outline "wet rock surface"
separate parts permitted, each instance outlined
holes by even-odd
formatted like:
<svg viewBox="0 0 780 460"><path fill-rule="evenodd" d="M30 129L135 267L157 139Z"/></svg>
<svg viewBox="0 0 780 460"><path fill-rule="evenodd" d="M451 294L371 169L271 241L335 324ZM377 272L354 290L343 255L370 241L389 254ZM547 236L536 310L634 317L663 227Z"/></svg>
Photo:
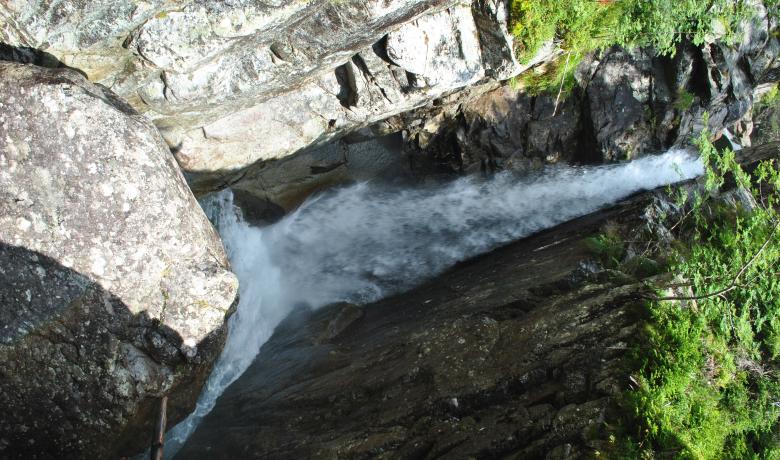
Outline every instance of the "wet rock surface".
<svg viewBox="0 0 780 460"><path fill-rule="evenodd" d="M754 99L758 102L753 114L753 124L754 128L751 134L751 142L755 145L759 145L780 139L780 98L772 94L773 88L778 88L778 83L772 83L758 87L754 93Z"/></svg>
<svg viewBox="0 0 780 460"><path fill-rule="evenodd" d="M320 147L308 148L293 156L274 162L265 164L264 167L251 170L231 189L239 192L239 197L244 196L264 200L272 206L277 206L288 211L292 210L312 194L333 187L358 181L367 181L375 179L386 181L410 180L410 171L401 154L402 142L400 134L393 134L375 138L371 137L337 141ZM240 208L248 210L257 205L245 205L239 202Z"/></svg>
<svg viewBox="0 0 780 460"><path fill-rule="evenodd" d="M102 458L135 453L150 443L152 416L160 395L171 394L170 418L178 421L191 410L226 336L225 321L237 294L237 280L229 270L222 244L192 195L167 148L153 125L105 88L92 84L75 71L0 62L0 325L0 458Z"/></svg>
<svg viewBox="0 0 780 460"><path fill-rule="evenodd" d="M622 359L635 328L642 284L627 276L600 270L582 242L608 222L643 231L651 224L639 217L656 199L654 194L646 194L609 211L582 218L461 264L442 276L407 293L361 307L339 304L314 312L300 310L280 325L247 371L224 394L176 458L499 458L567 458L599 449L606 443L599 431L612 410L615 396L629 385Z"/></svg>
<svg viewBox="0 0 780 460"><path fill-rule="evenodd" d="M534 169L545 163L618 161L688 143L707 110L712 131L729 130L741 144L756 140L750 110L759 88L780 80L780 42L768 18L758 17L739 45L683 43L673 60L642 50L609 49L586 60L577 72L578 87L570 98L525 95L499 83L524 69L515 61L503 2L309 0L291 3L197 0L8 1L0 3L0 60L30 63L59 70L0 63L0 394L0 458L110 457L135 452L146 444L157 397L170 393L170 423L177 422L191 409L225 338L224 322L238 290L217 238L195 203L174 159L197 194L232 186L249 222L271 223L314 192L349 181L440 172L463 173ZM635 203L560 227L465 264L411 292L369 306L337 305L315 312L300 311L281 326L248 373L232 387L180 455L185 458L290 458L565 457L600 449L599 429L626 380L620 362L634 327L639 283L593 266L581 242L610 219L641 224ZM776 125L777 111L766 109L756 118L763 127ZM407 156L397 155L399 137L372 138L403 131ZM549 45L534 63L544 62L559 52ZM79 72L111 89L88 83Z"/></svg>

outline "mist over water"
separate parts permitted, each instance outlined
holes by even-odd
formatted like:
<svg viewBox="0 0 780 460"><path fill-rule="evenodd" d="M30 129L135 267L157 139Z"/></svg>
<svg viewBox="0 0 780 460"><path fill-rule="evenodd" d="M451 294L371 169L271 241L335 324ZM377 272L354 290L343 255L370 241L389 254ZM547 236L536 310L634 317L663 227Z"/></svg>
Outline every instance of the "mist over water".
<svg viewBox="0 0 780 460"><path fill-rule="evenodd" d="M488 180L464 178L440 186L403 188L362 183L330 191L313 198L275 224L262 228L252 227L242 220L240 211L234 208L230 191L224 191L210 198L203 206L217 226L240 284L240 301L237 311L230 320L227 344L192 415L169 432L165 456L172 456L213 406L224 389L245 371L275 328L294 307L304 304L314 309L340 300L360 304L377 300L392 293L408 289L460 261L531 234L612 204L634 193L702 175L704 169L698 159L685 151L675 150L659 156L647 157L625 164L594 167L550 166L532 177L519 177L505 171Z"/></svg>

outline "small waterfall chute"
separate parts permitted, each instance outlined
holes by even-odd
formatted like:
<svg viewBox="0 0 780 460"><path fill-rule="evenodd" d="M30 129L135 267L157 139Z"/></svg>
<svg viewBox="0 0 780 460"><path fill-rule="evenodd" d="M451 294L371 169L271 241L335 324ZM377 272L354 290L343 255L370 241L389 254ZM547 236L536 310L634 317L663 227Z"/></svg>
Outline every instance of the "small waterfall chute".
<svg viewBox="0 0 780 460"><path fill-rule="evenodd" d="M377 300L388 294L407 289L461 261L536 232L603 208L637 192L695 177L703 173L703 166L696 157L682 149L615 165L583 167L552 166L532 176L520 177L505 171L488 180L463 178L444 185L403 189L371 183L361 183L329 191L309 200L277 223L259 229L243 221L240 211L234 207L231 191L223 191L209 198L203 207L219 230L240 283L240 303L229 324L229 338L193 413L168 433L166 457L172 456L211 409L224 389L246 370L278 324L297 306L302 304L314 308L341 301L359 304Z"/></svg>

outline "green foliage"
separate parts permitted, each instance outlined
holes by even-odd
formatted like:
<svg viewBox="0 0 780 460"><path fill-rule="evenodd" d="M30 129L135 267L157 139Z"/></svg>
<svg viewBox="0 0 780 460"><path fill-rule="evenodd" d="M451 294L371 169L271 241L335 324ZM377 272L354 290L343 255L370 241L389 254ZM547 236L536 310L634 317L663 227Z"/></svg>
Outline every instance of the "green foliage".
<svg viewBox="0 0 780 460"><path fill-rule="evenodd" d="M519 78L519 83L528 94L535 95L560 91L562 95L568 94L574 87L576 83L574 76L574 71L582 56L572 59L572 55L565 55L558 58L542 67L537 68L522 74Z"/></svg>
<svg viewBox="0 0 780 460"><path fill-rule="evenodd" d="M574 71L586 53L611 45L615 41L610 31L619 20L618 10L608 3L589 0L513 0L510 6L511 32L515 38L518 57L523 64L529 62L546 42L555 40L565 53L538 73L529 73L522 78L523 85L533 94L557 91L567 92L574 86Z"/></svg>
<svg viewBox="0 0 780 460"><path fill-rule="evenodd" d="M627 0L618 2L624 7L623 20L616 24L620 44L628 45L651 46L660 53L669 55L674 54L676 45L685 37L689 37L694 44L699 45L703 43L709 34L717 33L728 42L736 41L740 22L749 17L754 12L744 0Z"/></svg>
<svg viewBox="0 0 780 460"><path fill-rule="evenodd" d="M687 111L693 104L695 97L693 94L685 90L681 90L678 94L674 106L678 110L683 111Z"/></svg>
<svg viewBox="0 0 780 460"><path fill-rule="evenodd" d="M617 232L608 229L603 233L590 237L585 240L586 249L592 254L607 268L614 269L619 267L625 254L625 244L620 236Z"/></svg>
<svg viewBox="0 0 780 460"><path fill-rule="evenodd" d="M758 105L763 106L771 106L775 105L780 104L780 84L776 84L766 93L762 96L760 100Z"/></svg>
<svg viewBox="0 0 780 460"><path fill-rule="evenodd" d="M630 255L623 237L625 230L620 228L617 224L610 222L604 226L601 233L585 239L584 243L586 249L604 268L621 272L623 276L630 275L625 279L637 278L641 279L662 273L666 268L663 260L656 260L644 254L638 254Z"/></svg>
<svg viewBox="0 0 780 460"><path fill-rule="evenodd" d="M704 132L697 143L706 166L706 193L693 199L692 230L685 236L687 244L681 245L671 267L689 293L653 302L649 309L650 318L645 327L636 356L639 368L636 378L638 389L629 393L629 402L640 431L620 441L649 459L659 452L672 453L675 458L705 459L726 458L780 458L780 440L777 425L780 414L780 263L780 228L780 174L774 161L763 162L750 176L737 164L733 152L718 153ZM717 206L712 198L728 179L750 191L755 204L752 209Z"/></svg>
<svg viewBox="0 0 780 460"><path fill-rule="evenodd" d="M569 67L556 61L553 69L532 77L526 84L534 91L557 91L562 87L571 89L575 67L587 53L614 45L632 46L652 46L661 54L673 55L677 44L686 36L696 44L702 44L707 36L715 33L724 40L732 42L738 40L739 24L754 12L744 0L510 0L510 31L515 38L517 53L521 62L526 63L537 53L545 42L554 40L564 52L565 59L569 61Z"/></svg>
<svg viewBox="0 0 780 460"><path fill-rule="evenodd" d="M662 273L666 267L658 261L648 257L639 255L631 258L622 265L621 270L629 274L638 278L644 278Z"/></svg>
<svg viewBox="0 0 780 460"><path fill-rule="evenodd" d="M608 30L620 19L613 16L614 9L604 3L591 0L514 0L511 4L511 14L512 20L511 31L517 42L519 59L523 62L529 61L545 42L555 39L560 41L564 50L577 54L610 45L613 41Z"/></svg>

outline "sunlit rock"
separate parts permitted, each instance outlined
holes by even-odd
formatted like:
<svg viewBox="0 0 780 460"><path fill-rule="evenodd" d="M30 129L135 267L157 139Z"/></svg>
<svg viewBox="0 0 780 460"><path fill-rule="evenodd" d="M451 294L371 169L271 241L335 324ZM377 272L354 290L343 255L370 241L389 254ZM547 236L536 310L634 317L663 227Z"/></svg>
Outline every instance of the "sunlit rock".
<svg viewBox="0 0 780 460"><path fill-rule="evenodd" d="M90 83L77 73L66 69L53 70L22 64L0 63L0 409L0 458L102 458L130 453L148 444L156 398L169 393L171 418L180 420L191 408L226 337L225 321L237 294L237 280L228 268L221 242L193 197L166 146L152 124L104 88Z"/></svg>
<svg viewBox="0 0 780 460"><path fill-rule="evenodd" d="M18 47L33 47L85 72L90 79L106 85L157 124L197 193L222 188L241 179L249 167L284 157L425 104L445 94L482 80L507 79L519 71L506 25L507 15L504 3L491 1L462 4L447 0L309 0L297 2L219 1L150 1L114 0L57 2L40 0L6 2L0 6L0 41ZM427 38L433 48L426 50L418 42ZM387 43L394 43L392 59L388 54Z"/></svg>

